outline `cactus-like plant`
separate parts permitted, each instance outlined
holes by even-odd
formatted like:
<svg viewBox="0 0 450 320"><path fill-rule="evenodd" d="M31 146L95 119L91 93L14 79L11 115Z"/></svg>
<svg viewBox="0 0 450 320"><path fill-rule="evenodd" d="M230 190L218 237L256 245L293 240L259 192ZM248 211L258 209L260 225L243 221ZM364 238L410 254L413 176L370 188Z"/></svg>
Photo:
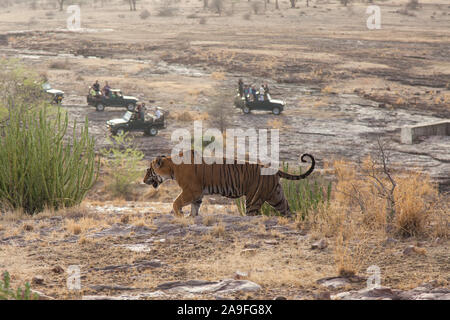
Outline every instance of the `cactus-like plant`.
<svg viewBox="0 0 450 320"><path fill-rule="evenodd" d="M72 206L80 203L94 183L99 162L95 158L94 141L88 132L88 119L79 131L75 122L71 138L66 135L68 124L68 116L60 109L49 113L49 106L44 106L37 112L26 111L22 108L10 109L8 124L0 129L0 203L3 207L22 208L26 212L32 214L41 211L46 207L55 209Z"/></svg>

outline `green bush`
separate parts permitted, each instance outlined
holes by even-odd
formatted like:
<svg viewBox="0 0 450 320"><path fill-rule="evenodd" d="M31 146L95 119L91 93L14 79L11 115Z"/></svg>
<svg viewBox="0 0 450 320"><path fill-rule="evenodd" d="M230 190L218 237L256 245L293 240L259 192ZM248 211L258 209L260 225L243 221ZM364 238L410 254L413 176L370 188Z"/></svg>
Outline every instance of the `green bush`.
<svg viewBox="0 0 450 320"><path fill-rule="evenodd" d="M22 209L26 212L31 214L42 211L45 207L55 209L75 205L80 203L95 181L95 174L98 170L95 159L94 140L89 136L87 118L83 128L77 131L77 127L75 122L72 137L66 136L68 121L67 114L61 109L50 106L48 102L48 97L42 88L43 80L33 71L25 68L16 60L10 60L0 59L0 118L0 165L0 209Z"/></svg>
<svg viewBox="0 0 450 320"><path fill-rule="evenodd" d="M48 97L41 87L44 81L34 72L25 68L16 60L0 59L0 126L7 118L9 113L8 109L16 109L31 110L39 108L49 100Z"/></svg>
<svg viewBox="0 0 450 320"><path fill-rule="evenodd" d="M88 123L87 118L81 132L77 132L77 126L75 121L72 137L65 137L68 125L68 116L58 108L55 112L50 106L45 106L37 112L24 111L20 108L10 110L8 124L0 129L0 202L3 207L22 208L26 212L31 214L42 211L45 207L57 209L64 207L69 207L80 203L94 183L97 169L95 157L94 140L88 133Z"/></svg>
<svg viewBox="0 0 450 320"><path fill-rule="evenodd" d="M30 284L27 282L25 285L25 289L19 288L15 291L10 288L10 277L9 272L5 271L1 280L0 278L0 300L35 300L39 298L37 294L32 294Z"/></svg>
<svg viewBox="0 0 450 320"><path fill-rule="evenodd" d="M303 220L308 215L311 210L316 210L321 205L329 203L331 195L331 182L325 182L321 177L316 177L312 179L310 178L299 180L293 180L281 179L281 182L285 196L288 201L291 211L296 214ZM261 209L261 213L264 215L279 215L279 212L277 211L267 203L264 203ZM245 197L240 198L235 200L238 210L241 215L245 215ZM288 164L283 164L283 171L289 172L289 168ZM292 174L301 174L301 168L299 168L298 172L292 172Z"/></svg>
<svg viewBox="0 0 450 320"><path fill-rule="evenodd" d="M105 158L107 171L108 171L107 188L112 194L115 197L121 197L126 196L131 192L131 188L138 178L142 176L142 170L140 163L144 156L142 152L133 147L132 142L132 138L127 134L121 135L113 136L113 140L110 140L111 147L102 150L102 154Z"/></svg>

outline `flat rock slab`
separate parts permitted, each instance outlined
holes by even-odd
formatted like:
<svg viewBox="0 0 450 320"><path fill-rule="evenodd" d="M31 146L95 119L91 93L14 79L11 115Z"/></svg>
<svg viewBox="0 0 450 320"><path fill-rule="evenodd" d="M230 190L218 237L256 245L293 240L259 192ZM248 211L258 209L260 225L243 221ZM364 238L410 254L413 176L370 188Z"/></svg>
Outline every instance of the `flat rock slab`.
<svg viewBox="0 0 450 320"><path fill-rule="evenodd" d="M150 236L153 232L153 230L144 226L136 226L124 224L115 224L108 228L90 235L88 236L95 238L106 237L111 236L115 237L126 236L130 235L131 232L133 232L134 236Z"/></svg>
<svg viewBox="0 0 450 320"><path fill-rule="evenodd" d="M167 296L164 292L160 291L157 291L153 292L144 292L133 294L125 294L116 296L96 295L87 295L82 297L82 300L135 300L150 299L154 298L167 297Z"/></svg>
<svg viewBox="0 0 450 320"><path fill-rule="evenodd" d="M333 299L346 300L450 300L450 288L438 288L432 289L424 287L420 287L406 291L396 290L386 287L378 287L380 288L365 289L354 291L342 292L330 297Z"/></svg>
<svg viewBox="0 0 450 320"><path fill-rule="evenodd" d="M328 288L332 288L335 289L344 287L350 284L350 282L347 278L341 277L328 277L330 278L325 278L317 280L316 282L319 284Z"/></svg>
<svg viewBox="0 0 450 320"><path fill-rule="evenodd" d="M163 291L167 293L187 293L196 294L213 293L228 294L238 292L253 292L261 290L261 286L253 282L246 280L240 280L226 279L220 281L210 282L212 281L197 280L179 281L164 283L159 285L156 289Z"/></svg>
<svg viewBox="0 0 450 320"><path fill-rule="evenodd" d="M112 265L104 267L96 268L92 268L88 271L97 271L112 272L120 270L125 270L135 268L139 270L141 270L151 268L158 268L163 266L163 264L159 261L161 260L153 259L155 260L143 261L137 262L133 264L116 265Z"/></svg>

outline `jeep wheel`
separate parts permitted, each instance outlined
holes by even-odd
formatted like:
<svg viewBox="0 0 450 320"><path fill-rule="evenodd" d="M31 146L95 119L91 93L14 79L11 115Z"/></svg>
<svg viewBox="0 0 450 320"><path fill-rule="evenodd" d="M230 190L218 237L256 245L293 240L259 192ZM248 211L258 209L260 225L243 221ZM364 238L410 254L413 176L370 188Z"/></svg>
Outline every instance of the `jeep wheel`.
<svg viewBox="0 0 450 320"><path fill-rule="evenodd" d="M133 112L135 109L135 105L134 104L130 104L127 106L127 110Z"/></svg>
<svg viewBox="0 0 450 320"><path fill-rule="evenodd" d="M96 106L96 110L99 111L104 111L105 108L103 104L97 104Z"/></svg>
<svg viewBox="0 0 450 320"><path fill-rule="evenodd" d="M123 136L125 132L123 128L120 128L116 130L116 135L122 136L122 134Z"/></svg>
<svg viewBox="0 0 450 320"><path fill-rule="evenodd" d="M147 130L147 134L151 136L156 136L158 132L158 130L159 129L152 127L148 129Z"/></svg>
<svg viewBox="0 0 450 320"><path fill-rule="evenodd" d="M249 114L250 112L250 108L248 106L244 106L243 109L242 109L245 114Z"/></svg>
<svg viewBox="0 0 450 320"><path fill-rule="evenodd" d="M272 109L272 113L275 115L279 115L281 112L280 108L279 107L275 107Z"/></svg>

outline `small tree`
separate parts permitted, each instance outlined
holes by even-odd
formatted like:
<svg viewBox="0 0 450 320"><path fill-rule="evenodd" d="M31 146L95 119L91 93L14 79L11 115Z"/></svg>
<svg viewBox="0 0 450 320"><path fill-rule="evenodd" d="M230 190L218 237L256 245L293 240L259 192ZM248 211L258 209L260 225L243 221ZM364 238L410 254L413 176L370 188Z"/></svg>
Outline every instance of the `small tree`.
<svg viewBox="0 0 450 320"><path fill-rule="evenodd" d="M63 7L65 0L57 0L57 1L59 5L59 11L63 11Z"/></svg>
<svg viewBox="0 0 450 320"><path fill-rule="evenodd" d="M136 1L138 0L129 0L130 11L136 11Z"/></svg>
<svg viewBox="0 0 450 320"><path fill-rule="evenodd" d="M130 191L131 187L142 174L142 170L140 167L140 161L143 159L144 155L141 151L133 147L132 138L127 135L129 134L123 134L125 135L113 136L113 140L109 140L110 147L102 149L102 155L105 157L107 172L109 176L107 180L107 189L115 196L126 196Z"/></svg>
<svg viewBox="0 0 450 320"><path fill-rule="evenodd" d="M211 8L215 10L220 16L224 8L224 1L222 0L213 0L211 4Z"/></svg>

